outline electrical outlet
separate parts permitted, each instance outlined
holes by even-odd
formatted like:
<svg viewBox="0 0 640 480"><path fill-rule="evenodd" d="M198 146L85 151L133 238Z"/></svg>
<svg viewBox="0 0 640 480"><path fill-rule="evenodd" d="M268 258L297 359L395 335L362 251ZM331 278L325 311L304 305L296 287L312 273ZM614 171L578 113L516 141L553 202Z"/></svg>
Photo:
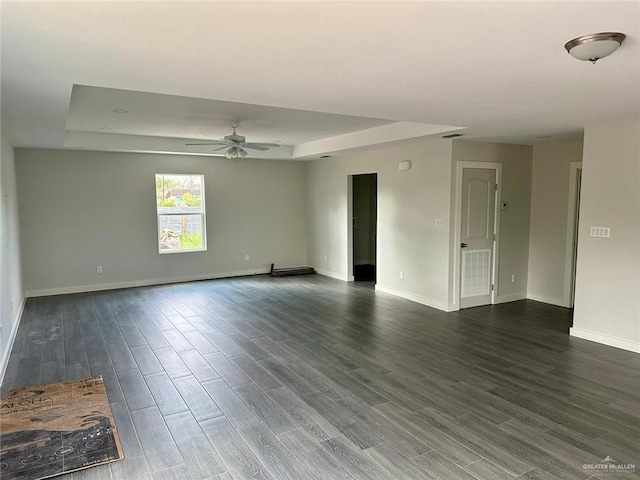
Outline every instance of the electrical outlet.
<svg viewBox="0 0 640 480"><path fill-rule="evenodd" d="M596 237L609 238L610 236L610 227L590 227L590 237Z"/></svg>
<svg viewBox="0 0 640 480"><path fill-rule="evenodd" d="M404 272L402 271L400 271L399 275L400 279L404 279Z"/></svg>
<svg viewBox="0 0 640 480"><path fill-rule="evenodd" d="M96 271L98 274L102 274L103 272L102 266L98 266L96 267Z"/></svg>
<svg viewBox="0 0 640 480"><path fill-rule="evenodd" d="M512 274L511 277L511 282L514 283L515 283L516 279L516 278L515 274Z"/></svg>
<svg viewBox="0 0 640 480"><path fill-rule="evenodd" d="M250 256L248 255L249 254L245 255L245 261L249 261L250 260Z"/></svg>
<svg viewBox="0 0 640 480"><path fill-rule="evenodd" d="M437 220L436 221L436 228L443 228L443 220L439 219Z"/></svg>

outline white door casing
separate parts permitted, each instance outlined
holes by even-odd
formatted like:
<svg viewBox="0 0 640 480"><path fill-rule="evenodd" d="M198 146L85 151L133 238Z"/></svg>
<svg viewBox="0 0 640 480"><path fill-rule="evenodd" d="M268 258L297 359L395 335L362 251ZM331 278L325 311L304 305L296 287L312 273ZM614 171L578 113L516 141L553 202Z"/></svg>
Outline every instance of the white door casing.
<svg viewBox="0 0 640 480"><path fill-rule="evenodd" d="M501 163L458 162L457 193L456 249L455 266L458 307L465 308L495 303L496 295L496 280L499 221L499 181L501 177Z"/></svg>
<svg viewBox="0 0 640 480"><path fill-rule="evenodd" d="M582 166L582 162L571 162L570 169L569 199L567 225L567 237L565 261L565 272L564 293L563 298L564 306L571 308L574 306L575 282L577 258L577 250L580 198Z"/></svg>

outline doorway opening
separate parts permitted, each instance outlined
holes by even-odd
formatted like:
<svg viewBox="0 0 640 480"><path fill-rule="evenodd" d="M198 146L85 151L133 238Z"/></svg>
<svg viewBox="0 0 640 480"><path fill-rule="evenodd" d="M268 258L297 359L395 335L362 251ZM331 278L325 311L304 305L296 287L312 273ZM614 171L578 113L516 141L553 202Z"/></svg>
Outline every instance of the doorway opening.
<svg viewBox="0 0 640 480"><path fill-rule="evenodd" d="M377 173L370 174L352 175L352 229L353 273L354 281L371 282L375 283L376 279L377 221Z"/></svg>

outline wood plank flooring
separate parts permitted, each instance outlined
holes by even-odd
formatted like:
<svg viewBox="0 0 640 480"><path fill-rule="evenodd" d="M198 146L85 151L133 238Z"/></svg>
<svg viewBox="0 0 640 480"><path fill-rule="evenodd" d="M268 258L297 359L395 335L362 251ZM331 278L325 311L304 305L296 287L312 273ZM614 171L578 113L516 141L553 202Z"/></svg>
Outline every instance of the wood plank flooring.
<svg viewBox="0 0 640 480"><path fill-rule="evenodd" d="M638 355L567 336L571 318L569 310L530 301L523 301L446 313L375 291L371 285L345 283L317 275L277 278L261 276L28 299L1 391L24 385L70 380L91 375L103 375L127 460L60 478L105 480L356 479L526 480L612 478L584 465L602 463L607 456L622 464L640 464L640 364ZM639 469L614 478L640 478Z"/></svg>

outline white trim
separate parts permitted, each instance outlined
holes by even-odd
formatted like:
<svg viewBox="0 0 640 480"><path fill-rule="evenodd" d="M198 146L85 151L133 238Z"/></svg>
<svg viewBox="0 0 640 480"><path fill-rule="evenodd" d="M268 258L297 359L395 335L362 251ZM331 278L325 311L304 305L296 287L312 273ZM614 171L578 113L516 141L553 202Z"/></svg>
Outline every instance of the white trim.
<svg viewBox="0 0 640 480"><path fill-rule="evenodd" d="M576 337L621 349L637 353L640 353L640 342L636 342L600 333L571 327L570 330L570 336Z"/></svg>
<svg viewBox="0 0 640 480"><path fill-rule="evenodd" d="M347 272L346 281L351 281L348 279L354 278L353 243L353 174L349 174L347 177L347 213L346 211L347 228L346 232L347 238Z"/></svg>
<svg viewBox="0 0 640 480"><path fill-rule="evenodd" d="M402 298L443 311L448 312L459 310L456 306L442 302L410 292L400 291L377 285L376 285L374 290L393 295Z"/></svg>
<svg viewBox="0 0 640 480"><path fill-rule="evenodd" d="M492 259L492 284L495 286L492 294L492 304L497 303L497 293L499 290L499 280L500 224L500 217L501 211L500 207L502 187L502 171L503 163L497 162L456 161L456 168L454 236L454 242L451 247L454 253L453 272L451 290L453 294L453 309L448 311L458 310L460 303L460 289L461 257L460 246L462 198L462 177L464 168L487 169L492 169L496 171L496 179L497 189L495 201L495 215L494 219L495 237Z"/></svg>
<svg viewBox="0 0 640 480"><path fill-rule="evenodd" d="M265 274L270 272L270 268L265 268L261 269L256 269L206 274L171 277L149 279L101 284L96 284L75 286L36 290L30 290L26 292L26 297L34 297L65 294L107 290L136 287L176 283L223 278L254 275Z"/></svg>
<svg viewBox="0 0 640 480"><path fill-rule="evenodd" d="M347 213L346 218L347 222L347 272L346 281L351 282L355 282L354 269L353 233L353 177L363 175L376 175L376 193L378 188L378 171L368 171L370 172L353 173L347 174ZM376 230L374 234L376 239L376 264L377 266L379 261L378 254L377 242L378 230L378 204L376 199Z"/></svg>
<svg viewBox="0 0 640 480"><path fill-rule="evenodd" d="M574 255L574 239L577 240L578 230L576 223L576 202L579 198L580 192L577 190L578 170L582 170L582 162L570 162L570 176L568 206L567 227L565 253L565 260L563 306L573 307L574 301L573 295L574 291L575 276Z"/></svg>
<svg viewBox="0 0 640 480"><path fill-rule="evenodd" d="M502 295L498 295L495 300L495 304L507 303L515 301L524 300L528 298L526 293L522 292L518 293L515 293Z"/></svg>
<svg viewBox="0 0 640 480"><path fill-rule="evenodd" d="M2 358L0 362L0 385L2 385L6 371L13 346L17 333L24 309L26 301L26 297L24 297L21 302L20 307L17 312L14 318L13 326L9 336L9 340L7 343L6 351L3 353Z"/></svg>
<svg viewBox="0 0 640 480"><path fill-rule="evenodd" d="M566 299L550 297L533 293L527 293L525 298L540 302L567 308L571 308L571 305L567 304Z"/></svg>
<svg viewBox="0 0 640 480"><path fill-rule="evenodd" d="M346 276L326 270L317 268L314 267L316 271L318 274L346 282L351 281L350 278L352 279L353 277Z"/></svg>
<svg viewBox="0 0 640 480"><path fill-rule="evenodd" d="M158 241L158 253L163 255L166 254L179 253L198 252L207 251L206 215L205 176L203 173L195 174L182 173L178 174L156 173L154 179L154 185L159 176L163 177L163 182L165 176L181 177L200 177L200 187L201 210L200 212L178 213L166 213L160 214L157 203L157 193L154 187L154 192L156 196L155 202L156 206L156 218L157 224L156 233ZM191 249L167 250L163 251L161 248L160 227L160 219L161 215L167 216L198 215L201 217L201 228L202 246L201 248Z"/></svg>

